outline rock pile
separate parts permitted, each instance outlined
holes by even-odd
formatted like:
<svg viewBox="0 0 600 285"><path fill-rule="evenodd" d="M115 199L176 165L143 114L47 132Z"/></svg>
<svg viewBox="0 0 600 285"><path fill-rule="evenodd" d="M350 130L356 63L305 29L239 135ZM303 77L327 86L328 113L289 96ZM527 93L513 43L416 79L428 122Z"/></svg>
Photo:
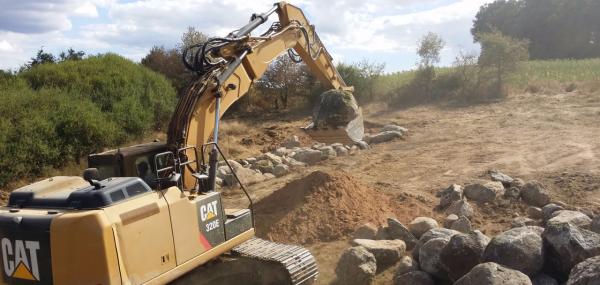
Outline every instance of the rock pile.
<svg viewBox="0 0 600 285"><path fill-rule="evenodd" d="M310 147L301 147L300 141L297 136L293 136L288 139L278 148L272 152L264 153L258 156L239 160L228 160L229 167L223 160L219 163L217 173L217 184L220 186L234 186L238 184L229 166L231 167L237 176L244 185L249 185L277 177L286 175L298 168L314 165L322 161L335 157L353 155L362 150L368 149L370 144L375 144L389 141L395 139L404 137L408 131L407 129L396 125L388 125L383 127L381 133L373 135L365 135L364 141L351 145L344 145L340 143L336 143L329 145L322 143L316 143Z"/></svg>
<svg viewBox="0 0 600 285"><path fill-rule="evenodd" d="M405 256L386 260L385 264L389 267L392 260L396 260L397 270L394 276L394 284L425 284L484 285L507 284L523 285L554 284L581 285L600 284L600 214L578 211L559 201L552 202L550 195L541 183L534 181L525 183L519 179L515 179L494 170L490 174L493 181L472 184L464 187L453 185L437 193L440 200L438 208L448 214L441 228L433 218L417 217L406 226L397 220L389 217L387 226L376 228L368 224L370 244L390 244L395 240L404 242L408 251ZM478 203L496 203L498 199L508 200L512 203L524 202L529 205L528 212L529 218L521 217L513 221L513 227L491 238L472 228L470 219L475 213L468 200ZM370 284L376 274L372 274L366 283L358 283L348 280L343 284ZM359 269L347 267L339 272L351 272ZM357 230L356 236L365 229L366 225ZM378 256L374 254L376 266L379 266ZM352 244L365 243L363 239ZM346 266L340 262L339 267Z"/></svg>

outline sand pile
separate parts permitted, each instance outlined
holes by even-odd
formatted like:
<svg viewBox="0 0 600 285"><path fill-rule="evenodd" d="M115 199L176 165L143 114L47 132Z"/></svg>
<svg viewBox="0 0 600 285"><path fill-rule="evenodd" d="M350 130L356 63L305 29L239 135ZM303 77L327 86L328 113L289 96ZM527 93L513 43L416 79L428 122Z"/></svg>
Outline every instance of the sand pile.
<svg viewBox="0 0 600 285"><path fill-rule="evenodd" d="M392 202L390 197L366 186L353 177L346 173L337 171L329 172L316 171L305 177L292 182L255 204L257 232L259 236L275 241L292 243L309 244L320 241L333 241L349 235L359 226L367 222L376 223L384 223L387 217L394 216L392 209Z"/></svg>

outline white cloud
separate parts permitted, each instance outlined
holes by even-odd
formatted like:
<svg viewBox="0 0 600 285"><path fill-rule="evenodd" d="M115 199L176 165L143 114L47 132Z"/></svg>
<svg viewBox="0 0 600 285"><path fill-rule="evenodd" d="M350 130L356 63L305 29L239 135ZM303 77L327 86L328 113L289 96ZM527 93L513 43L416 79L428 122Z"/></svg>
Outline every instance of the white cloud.
<svg viewBox="0 0 600 285"><path fill-rule="evenodd" d="M0 68L15 67L15 62L28 59L42 46L49 50L57 51L71 47L93 53L114 51L138 61L154 45L174 46L187 26L193 26L209 35L222 36L248 22L251 14L266 11L271 7L273 0L242 1L236 0L144 0L121 2L117 0L55 0L43 2L32 0L12 1L0 0L4 6L0 13L0 62ZM450 3L446 0L335 0L325 2L321 0L291 0L295 4L300 6L313 23L330 52L345 61L357 61L365 58L388 62L388 69L407 68L406 63L416 60L397 59L399 55L412 57L417 39L429 31L439 33L448 43L443 55L450 58L460 50L476 49L469 31L473 17L481 5L492 0L456 0ZM95 19L90 21L78 21L82 18Z"/></svg>

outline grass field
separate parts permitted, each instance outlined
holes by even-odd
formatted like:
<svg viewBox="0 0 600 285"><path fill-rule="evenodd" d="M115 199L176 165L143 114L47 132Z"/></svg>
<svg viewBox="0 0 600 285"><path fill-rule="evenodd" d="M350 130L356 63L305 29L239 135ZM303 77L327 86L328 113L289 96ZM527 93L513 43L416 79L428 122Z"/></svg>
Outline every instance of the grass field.
<svg viewBox="0 0 600 285"><path fill-rule="evenodd" d="M600 59L590 59L586 60L562 60L540 61L531 61L523 64L520 71L512 77L512 84L516 87L523 87L529 84L549 82L562 83L567 83L600 82Z"/></svg>

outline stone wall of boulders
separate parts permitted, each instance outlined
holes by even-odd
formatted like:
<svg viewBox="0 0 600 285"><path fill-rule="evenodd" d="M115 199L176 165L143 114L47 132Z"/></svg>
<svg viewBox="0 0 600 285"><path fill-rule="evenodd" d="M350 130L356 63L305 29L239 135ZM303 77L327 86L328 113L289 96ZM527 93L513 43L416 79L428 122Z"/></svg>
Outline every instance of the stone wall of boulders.
<svg viewBox="0 0 600 285"><path fill-rule="evenodd" d="M336 143L329 145L322 143L316 143L310 147L302 147L298 137L294 136L285 141L280 147L271 152L264 153L258 156L237 160L228 160L229 164L242 183L249 185L274 178L283 176L288 174L296 169L316 164L322 161L335 157L353 155L359 151L369 149L369 145L381 143L404 137L408 131L407 129L396 125L385 125L378 134L366 134L364 140L353 145L344 145L340 143ZM223 160L219 164L217 172L217 186L236 186L237 182L228 165Z"/></svg>
<svg viewBox="0 0 600 285"><path fill-rule="evenodd" d="M438 192L439 209L449 214L440 226L433 218L417 217L406 226L394 218L388 219L387 226L377 228L371 224L366 224L355 230L351 248L344 251L336 269L337 278L344 284L371 284L377 274L388 268L396 267L393 284L401 285L442 284L469 285L506 284L519 284L548 285L552 284L583 285L600 284L600 214L585 209L575 208L558 201L553 202L548 192L542 184L535 181L525 182L519 179L514 179L497 171L490 171L491 181L471 184L465 186L453 185ZM474 214L474 209L469 203L493 203L497 199L503 199L513 203L527 203L529 217L516 217L511 228L491 238L474 228L470 221Z"/></svg>

